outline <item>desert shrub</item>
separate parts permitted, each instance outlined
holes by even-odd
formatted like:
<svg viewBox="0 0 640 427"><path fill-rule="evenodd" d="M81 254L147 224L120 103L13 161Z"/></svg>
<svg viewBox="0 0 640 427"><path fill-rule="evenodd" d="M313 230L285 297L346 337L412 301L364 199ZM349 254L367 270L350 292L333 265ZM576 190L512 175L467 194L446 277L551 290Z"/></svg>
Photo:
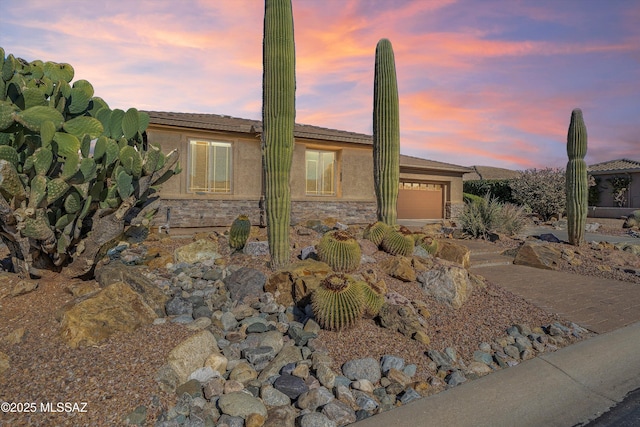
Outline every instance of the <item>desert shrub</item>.
<svg viewBox="0 0 640 427"><path fill-rule="evenodd" d="M482 237L486 237L488 233L494 230L500 219L501 204L488 193L481 199L465 203L465 207L461 215L458 219L461 224L464 231L472 236L476 238Z"/></svg>
<svg viewBox="0 0 640 427"><path fill-rule="evenodd" d="M464 202L480 202L483 200L483 196L485 195L478 195L470 193L465 192L464 194L463 192L463 198Z"/></svg>
<svg viewBox="0 0 640 427"><path fill-rule="evenodd" d="M465 207L462 214L459 218L463 229L466 233L476 238L486 238L489 232L497 232L512 235L519 233L527 225L527 216L523 207L509 203L500 203L497 198L488 194L483 197L466 203Z"/></svg>
<svg viewBox="0 0 640 427"><path fill-rule="evenodd" d="M511 187L513 196L516 202L523 206L528 206L535 213L541 216L544 220L548 220L554 215L562 214L565 210L566 203L565 186L565 173L563 169L545 168L543 169L531 169L521 172L519 178L511 180Z"/></svg>
<svg viewBox="0 0 640 427"><path fill-rule="evenodd" d="M515 235L522 231L527 226L527 216L524 207L509 203L504 203L501 207L496 231L510 235Z"/></svg>

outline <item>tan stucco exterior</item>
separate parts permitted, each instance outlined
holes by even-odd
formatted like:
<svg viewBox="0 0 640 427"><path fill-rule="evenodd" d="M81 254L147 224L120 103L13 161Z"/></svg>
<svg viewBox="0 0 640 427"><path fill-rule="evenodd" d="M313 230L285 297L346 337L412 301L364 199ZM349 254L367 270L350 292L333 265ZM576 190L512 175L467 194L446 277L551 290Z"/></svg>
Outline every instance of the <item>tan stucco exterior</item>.
<svg viewBox="0 0 640 427"><path fill-rule="evenodd" d="M262 193L262 160L259 122L229 118L225 116L193 115L182 113L157 113L157 120L153 115L147 131L148 143L160 146L163 152L178 149L183 172L172 178L162 186L160 193L164 210L171 209L171 227L199 227L228 226L238 214L247 214L253 224L264 223L264 212L260 201ZM291 172L292 223L331 216L346 223L367 223L376 220L376 201L374 187L372 146L370 136L302 125L296 135ZM188 191L189 144L191 139L231 143L231 193L196 193ZM462 188L462 175L467 168L401 155L400 180L442 185L443 191L441 217L455 217L463 205ZM335 152L335 195L306 195L306 166L305 153L307 149ZM225 130L206 129L206 125L216 126ZM213 124L205 121L211 117L219 121ZM205 123L201 124L194 120L204 116ZM236 127L232 127L237 121L243 121ZM164 220L162 208L159 217ZM229 127L240 131L229 131Z"/></svg>

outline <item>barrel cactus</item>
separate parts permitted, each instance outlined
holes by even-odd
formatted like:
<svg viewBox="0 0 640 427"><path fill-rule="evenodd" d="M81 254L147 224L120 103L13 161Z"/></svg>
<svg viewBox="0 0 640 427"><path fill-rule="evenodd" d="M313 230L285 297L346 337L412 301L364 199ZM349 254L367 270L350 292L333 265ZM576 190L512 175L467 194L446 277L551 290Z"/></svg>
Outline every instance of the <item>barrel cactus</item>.
<svg viewBox="0 0 640 427"><path fill-rule="evenodd" d="M317 251L319 260L328 264L333 270L341 272L349 272L354 270L359 266L361 259L361 249L359 244L355 238L346 231L334 230L324 234L317 246Z"/></svg>
<svg viewBox="0 0 640 427"><path fill-rule="evenodd" d="M73 80L74 70L71 65L37 60L30 62L7 55L0 47L0 66L2 73L0 80L0 238L8 246L15 271L24 277L38 274L33 267L33 258L39 259L43 265L53 265L72 277L89 275L105 246L119 239L129 225L147 224L157 205L157 187L179 171L177 150L165 155L156 147L147 145L145 133L149 120L148 115L133 108L126 110L111 110L105 101L95 96L93 86L86 80Z"/></svg>
<svg viewBox="0 0 640 427"><path fill-rule="evenodd" d="M386 252L392 255L410 256L413 252L415 243L411 232L405 228L399 227L395 227L385 234L381 244L382 249Z"/></svg>
<svg viewBox="0 0 640 427"><path fill-rule="evenodd" d="M231 248L237 250L241 250L245 245L249 236L251 229L251 224L248 217L245 215L239 215L233 222L230 228L229 237L229 243Z"/></svg>
<svg viewBox="0 0 640 427"><path fill-rule="evenodd" d="M364 298L362 286L358 285L356 281L353 277L342 274L332 274L327 276L313 292L311 297L314 316L319 325L325 329L339 331L354 325L363 314L364 310Z"/></svg>
<svg viewBox="0 0 640 427"><path fill-rule="evenodd" d="M380 246L384 237L387 232L391 230L391 227L385 223L380 221L376 222L368 225L365 229L363 233L363 237L368 240L369 240L377 246Z"/></svg>
<svg viewBox="0 0 640 427"><path fill-rule="evenodd" d="M578 245L584 241L584 237L588 207L588 181L586 164L584 160L587 150L587 130L583 118L582 112L579 108L572 111L567 140L567 147L568 161L566 171L566 190L567 212L567 221L569 243L573 245Z"/></svg>
<svg viewBox="0 0 640 427"><path fill-rule="evenodd" d="M271 268L276 269L288 265L290 256L289 237L291 204L290 183L290 174L294 144L295 96L295 54L292 7L291 0L265 0L263 51L263 100L262 117L263 121L262 150L264 173L267 231L271 260Z"/></svg>
<svg viewBox="0 0 640 427"><path fill-rule="evenodd" d="M386 293L386 287L379 286L380 283L385 284L382 282L370 283L366 281L358 281L356 285L361 287L364 300L364 309L363 316L370 318L376 317L385 301L384 296Z"/></svg>
<svg viewBox="0 0 640 427"><path fill-rule="evenodd" d="M439 245L437 240L427 236L425 236L416 242L417 246L419 246L426 250L429 254L434 255L437 253Z"/></svg>
<svg viewBox="0 0 640 427"><path fill-rule="evenodd" d="M373 154L375 191L377 202L377 219L389 225L395 225L397 218L397 202L399 186L399 166L400 144L398 91L394 55L391 43L388 39L381 39L376 46L374 84L373 123Z"/></svg>

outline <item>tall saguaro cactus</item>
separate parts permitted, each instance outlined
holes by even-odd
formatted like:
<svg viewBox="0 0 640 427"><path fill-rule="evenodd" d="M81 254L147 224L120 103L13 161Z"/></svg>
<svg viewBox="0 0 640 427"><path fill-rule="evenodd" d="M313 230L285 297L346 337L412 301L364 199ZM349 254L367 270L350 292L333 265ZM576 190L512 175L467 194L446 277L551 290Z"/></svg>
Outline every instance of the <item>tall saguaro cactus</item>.
<svg viewBox="0 0 640 427"><path fill-rule="evenodd" d="M588 181L586 168L586 164L584 160L587 150L587 132L581 109L573 109L567 139L567 147L568 161L566 171L566 193L567 209L568 231L569 243L573 245L578 245L584 241L584 236L588 206Z"/></svg>
<svg viewBox="0 0 640 427"><path fill-rule="evenodd" d="M271 259L271 268L276 269L288 264L290 251L289 242L290 213L291 209L290 182L290 173L294 144L295 98L295 52L292 9L291 0L265 0L264 34L263 39L263 100L262 117L263 121L262 152L264 171L267 230Z"/></svg>
<svg viewBox="0 0 640 427"><path fill-rule="evenodd" d="M373 124L373 153L375 190L377 202L377 219L389 225L395 225L397 218L397 203L399 183L399 165L400 143L398 90L393 49L390 41L386 39L381 39L376 45L374 87Z"/></svg>

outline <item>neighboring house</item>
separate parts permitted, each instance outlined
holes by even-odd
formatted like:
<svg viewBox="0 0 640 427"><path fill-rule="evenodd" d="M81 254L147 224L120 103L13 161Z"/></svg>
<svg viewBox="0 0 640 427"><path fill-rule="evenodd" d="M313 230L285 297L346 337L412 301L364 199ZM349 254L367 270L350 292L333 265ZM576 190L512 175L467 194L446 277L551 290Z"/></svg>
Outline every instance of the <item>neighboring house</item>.
<svg viewBox="0 0 640 427"><path fill-rule="evenodd" d="M264 224L261 143L262 125L260 121L210 114L159 112L149 111L150 121L147 131L149 143L160 146L164 152L178 148L183 172L166 182L161 189L162 206L159 215L160 222L164 222L164 212L170 207L170 227L204 227L227 226L240 214L248 215L253 225ZM374 222L376 217L376 203L373 178L372 137L368 135L313 126L296 124L294 131L295 142L291 174L291 220L294 224L305 220L332 217L349 224ZM464 167L401 155L400 166L399 218L439 219L457 216L463 205L462 192L462 174L470 170Z"/></svg>
<svg viewBox="0 0 640 427"><path fill-rule="evenodd" d="M632 211L636 209L640 209L640 161L625 159L619 159L587 166L588 174L593 177L598 184L599 195L598 202L595 206L590 208L590 215L598 217L618 217L627 215ZM620 185L626 183L626 190L621 191Z"/></svg>
<svg viewBox="0 0 640 427"><path fill-rule="evenodd" d="M487 166L471 166L472 171L464 174L463 177L463 181L484 180L505 180L518 178L520 173L519 171L502 168Z"/></svg>

